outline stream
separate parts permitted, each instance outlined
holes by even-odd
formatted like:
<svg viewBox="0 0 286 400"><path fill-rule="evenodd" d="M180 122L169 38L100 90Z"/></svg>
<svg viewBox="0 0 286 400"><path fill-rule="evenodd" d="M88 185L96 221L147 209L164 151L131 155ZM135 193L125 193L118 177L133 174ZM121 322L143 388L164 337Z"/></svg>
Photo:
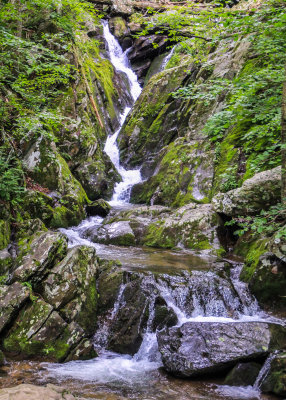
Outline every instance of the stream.
<svg viewBox="0 0 286 400"><path fill-rule="evenodd" d="M60 364L28 362L24 363L12 363L9 370L10 382L19 382L24 377L26 382L45 384L52 383L68 387L75 394L87 399L104 399L108 400L123 399L154 400L223 399L274 399L274 396L262 395L259 390L259 385L240 387L222 385L222 378L212 378L185 380L170 376L163 370L154 327L156 299L160 296L176 319L176 327L186 322L219 322L226 323L240 321L277 321L260 309L258 303L249 292L246 285L238 280L241 264L237 261L232 262L233 267L230 273L230 279L227 283L220 275L220 268L223 262L219 263L210 256L201 257L183 249L175 251L134 247L121 247L91 242L84 234L88 229L100 227L103 219L99 217L91 217L81 222L79 226L60 230L69 238L69 247L84 245L96 247L97 256L104 259L121 261L125 279L121 284L112 312L103 316L94 338L94 342L98 357L92 360L71 362ZM148 307L148 317L144 326L142 340L132 354L121 354L107 349L108 338L121 317L125 304L125 295L128 285L131 280L140 282L141 289L148 300L144 308ZM120 165L118 148L116 142L120 129L108 137L105 146L105 151L109 156L122 178L121 182L116 185L110 204L115 211L133 207L129 202L131 186L142 181L139 169L127 170ZM108 23L103 21L103 30L111 62L116 70L126 74L129 80L130 92L135 102L140 95L141 89L135 74L130 68L127 56L109 30ZM130 110L126 108L120 116L120 127L122 126ZM170 54L163 61L164 67L170 58ZM218 271L212 269L212 265L217 265Z"/></svg>

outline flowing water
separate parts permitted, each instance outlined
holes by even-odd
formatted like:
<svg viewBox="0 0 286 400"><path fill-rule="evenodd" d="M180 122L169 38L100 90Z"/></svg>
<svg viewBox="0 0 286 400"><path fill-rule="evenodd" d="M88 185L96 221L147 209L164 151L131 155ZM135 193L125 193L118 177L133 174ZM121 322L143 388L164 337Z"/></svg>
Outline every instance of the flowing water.
<svg viewBox="0 0 286 400"><path fill-rule="evenodd" d="M173 378L165 374L163 370L154 327L156 302L159 297L173 313L178 326L188 321L220 322L272 320L261 311L256 301L243 283L239 281L240 263L232 268L230 279L222 277L223 263L214 271L215 260L211 258L203 258L183 250L177 251L109 246L91 242L85 238L85 231L91 227L98 228L104 219L97 217L92 217L82 222L78 227L60 230L69 238L69 246L86 245L95 247L99 257L111 260L121 260L124 280L119 289L113 308L99 318L98 328L94 338L95 346L99 356L93 360L68 362L64 364L37 363L15 364L10 365L10 376L18 383L23 379L27 382L46 383L50 382L64 385L83 398L92 399L184 400L197 399L270 399L274 397L259 394L259 382L253 387L238 388L221 385L213 380L194 380L190 381ZM143 339L134 356L115 353L107 350L110 335L126 304L125 293L136 279L145 298L144 313L147 312L148 318L143 329ZM132 185L141 181L140 169L128 171L120 165L118 148L116 142L120 128L106 140L105 150L123 179L117 184L110 204L114 207L121 208L132 207L128 202ZM121 49L117 41L110 33L107 22L103 22L104 36L107 43L110 59L115 69L126 74L130 85L130 91L135 102L141 91L136 76L130 68L126 54ZM121 127L124 122L130 109L126 108L121 116Z"/></svg>

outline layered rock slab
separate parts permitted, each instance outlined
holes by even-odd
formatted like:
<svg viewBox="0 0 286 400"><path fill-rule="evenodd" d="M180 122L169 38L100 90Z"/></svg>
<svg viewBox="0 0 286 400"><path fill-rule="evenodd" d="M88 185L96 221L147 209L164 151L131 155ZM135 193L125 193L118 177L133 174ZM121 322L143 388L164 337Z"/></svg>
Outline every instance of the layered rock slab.
<svg viewBox="0 0 286 400"><path fill-rule="evenodd" d="M239 361L259 358L276 349L286 348L286 328L276 324L260 322L233 322L229 323L209 322L188 322L179 327L175 327L167 328L157 333L158 343L164 366L168 372L181 377L192 377L210 373L214 373L232 366Z"/></svg>

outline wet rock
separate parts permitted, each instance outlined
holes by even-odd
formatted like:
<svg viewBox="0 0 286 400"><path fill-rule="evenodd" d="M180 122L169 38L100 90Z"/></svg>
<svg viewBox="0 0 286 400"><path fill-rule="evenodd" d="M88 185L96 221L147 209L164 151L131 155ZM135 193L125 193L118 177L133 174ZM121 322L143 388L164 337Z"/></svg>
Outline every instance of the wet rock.
<svg viewBox="0 0 286 400"><path fill-rule="evenodd" d="M148 59L152 59L159 54L165 51L168 44L168 40L167 36L161 35L151 35L147 36L142 36L136 39L133 46L128 54L128 57L131 63L140 61Z"/></svg>
<svg viewBox="0 0 286 400"><path fill-rule="evenodd" d="M25 302L28 300L30 293L29 289L18 282L16 282L11 285L7 286L0 286L0 332L8 325L12 322L17 315L18 312Z"/></svg>
<svg viewBox="0 0 286 400"><path fill-rule="evenodd" d="M170 93L180 86L185 76L185 72L190 63L184 62L180 66L163 71L159 74L153 76L146 85L122 128L118 138L118 143L120 150L120 158L122 163L129 168L142 167L144 178L152 176L158 162L163 157L160 153L163 147L167 145L177 137L177 112L179 104L169 102L170 98ZM145 57L142 62L150 62ZM142 61L137 59L136 64Z"/></svg>
<svg viewBox="0 0 286 400"><path fill-rule="evenodd" d="M95 352L92 340L88 339L83 339L76 347L75 349L71 351L71 352L65 360L65 362L66 362L74 360L86 360L97 357L97 353Z"/></svg>
<svg viewBox="0 0 286 400"><path fill-rule="evenodd" d="M172 308L168 307L165 301L162 297L158 297L155 301L154 308L155 306L155 312L153 322L153 330L156 331L156 329L161 329L164 327L170 327L175 325L179 322L177 316Z"/></svg>
<svg viewBox="0 0 286 400"><path fill-rule="evenodd" d="M285 348L286 344L286 329L280 325L256 322L217 323L205 322L188 322L179 327L175 327L167 328L157 333L158 343L164 366L166 370L177 376L184 377L198 376L209 373L215 373L219 371L230 367L240 361L255 359L265 355L275 349Z"/></svg>
<svg viewBox="0 0 286 400"><path fill-rule="evenodd" d="M86 206L86 211L88 216L98 216L96 215L103 217L103 218L107 216L111 209L111 206L104 200L103 199L99 199L99 200L93 202Z"/></svg>
<svg viewBox="0 0 286 400"><path fill-rule="evenodd" d="M261 384L260 388L262 392L266 392L266 393L270 392L274 393L279 396L286 396L286 352L278 354L272 359L269 369L264 379Z"/></svg>
<svg viewBox="0 0 286 400"><path fill-rule="evenodd" d="M188 142L183 138L176 139L161 151L154 159L155 162L153 168L157 164L155 174L145 181L134 186L131 193L131 202L137 203L158 204L175 207L194 202L204 203L209 202L211 195L212 181L214 173L214 154L213 150L207 147L208 145L205 141L197 139ZM163 123L167 122L168 126L164 132L166 139L169 131L169 137L173 139L177 134L173 124L176 119L176 108L172 110L169 105L167 118ZM152 163L149 163L149 170L145 160L142 172L148 176L152 170Z"/></svg>
<svg viewBox="0 0 286 400"><path fill-rule="evenodd" d="M121 221L117 222L112 222L114 223L104 225L98 229L91 230L86 234L92 241L101 243L117 245L128 246L135 244L135 236L133 230L132 230L128 221Z"/></svg>
<svg viewBox="0 0 286 400"><path fill-rule="evenodd" d="M33 235L26 243L22 251L25 255L18 260L16 267L13 273L13 281L20 280L18 281L24 282L30 280L34 282L41 281L52 267L65 256L67 249L67 239L62 233L48 231L46 232L40 232Z"/></svg>
<svg viewBox="0 0 286 400"><path fill-rule="evenodd" d="M263 209L267 209L271 206L279 202L281 194L281 166L270 170L258 173L251 178L244 181L240 188L229 191L226 193L220 193L213 198L212 203L216 211L223 213L229 216L235 216L257 214Z"/></svg>
<svg viewBox="0 0 286 400"><path fill-rule="evenodd" d="M254 384L257 377L261 368L261 365L257 363L253 362L248 362L250 363L240 363L235 366L229 373L225 379L224 382L225 385L238 386L246 386L250 385L252 386Z"/></svg>
<svg viewBox="0 0 286 400"><path fill-rule="evenodd" d="M84 330L88 334L94 333L96 321L97 301L98 296L96 288L96 280L97 262L95 249L83 246L78 246L69 250L67 256L51 270L47 278L41 285L42 289L41 292L44 299L56 309L59 310L66 320L70 321L76 321Z"/></svg>
<svg viewBox="0 0 286 400"><path fill-rule="evenodd" d="M145 293L141 289L141 283L140 279L137 279L127 284L123 293L123 298L124 306L120 308L113 323L112 323L110 335L108 339L108 348L113 351L124 354L129 354L133 355L138 351L143 339L143 332L147 322L148 316L148 299Z"/></svg>
<svg viewBox="0 0 286 400"><path fill-rule="evenodd" d="M100 268L100 272L99 276L97 280L97 289L99 294L98 305L98 310L100 314L104 313L109 310L112 310L118 296L120 288L123 282L123 272L116 263L115 261L105 261L101 263Z"/></svg>
<svg viewBox="0 0 286 400"><path fill-rule="evenodd" d="M73 395L69 394L64 388L55 386L50 384L45 387L41 386L37 386L29 384L23 384L10 388L6 388L0 389L0 396L1 400L9 400L13 398L13 400L40 400L38 399L45 400L81 400L78 398L76 399Z"/></svg>

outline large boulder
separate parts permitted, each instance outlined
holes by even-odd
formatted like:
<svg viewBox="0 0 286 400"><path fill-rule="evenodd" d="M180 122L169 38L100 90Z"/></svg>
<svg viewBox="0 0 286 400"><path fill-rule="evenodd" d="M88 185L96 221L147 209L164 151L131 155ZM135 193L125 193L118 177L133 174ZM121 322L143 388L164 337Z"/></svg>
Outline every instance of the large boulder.
<svg viewBox="0 0 286 400"><path fill-rule="evenodd" d="M244 181L240 188L231 190L226 193L219 193L212 199L212 203L215 210L228 216L238 216L258 214L263 209L267 209L272 205L276 204L279 202L281 195L281 166L273 169L258 173L251 178Z"/></svg>
<svg viewBox="0 0 286 400"><path fill-rule="evenodd" d="M147 233L143 241L145 245L149 246L170 248L178 246L182 246L194 250L206 250L220 253L223 250L220 244L218 233L218 229L221 224L221 220L217 213L214 212L210 204L199 205L192 203L178 209L165 218L159 220L149 225Z"/></svg>
<svg viewBox="0 0 286 400"><path fill-rule="evenodd" d="M90 247L80 246L70 249L66 257L51 270L46 280L41 285L42 288L41 293L45 300L61 313L68 322L76 321L84 330L88 334L94 333L96 321L97 301L98 296L96 288L96 281L97 261L95 249Z"/></svg>
<svg viewBox="0 0 286 400"><path fill-rule="evenodd" d="M234 365L239 361L255 359L265 355L270 352L276 349L286 348L286 328L276 324L271 324L260 322L237 322L227 323L205 322L188 322L179 327L175 327L167 328L157 333L158 343L164 366L166 370L177 376L184 377L189 377L198 376L209 373L217 373L218 371L226 369Z"/></svg>
<svg viewBox="0 0 286 400"><path fill-rule="evenodd" d="M119 222L114 222L110 224L106 224L99 228L94 230L90 229L87 235L92 241L101 243L126 246L135 245L135 236L133 230L132 230L128 221L117 221Z"/></svg>

